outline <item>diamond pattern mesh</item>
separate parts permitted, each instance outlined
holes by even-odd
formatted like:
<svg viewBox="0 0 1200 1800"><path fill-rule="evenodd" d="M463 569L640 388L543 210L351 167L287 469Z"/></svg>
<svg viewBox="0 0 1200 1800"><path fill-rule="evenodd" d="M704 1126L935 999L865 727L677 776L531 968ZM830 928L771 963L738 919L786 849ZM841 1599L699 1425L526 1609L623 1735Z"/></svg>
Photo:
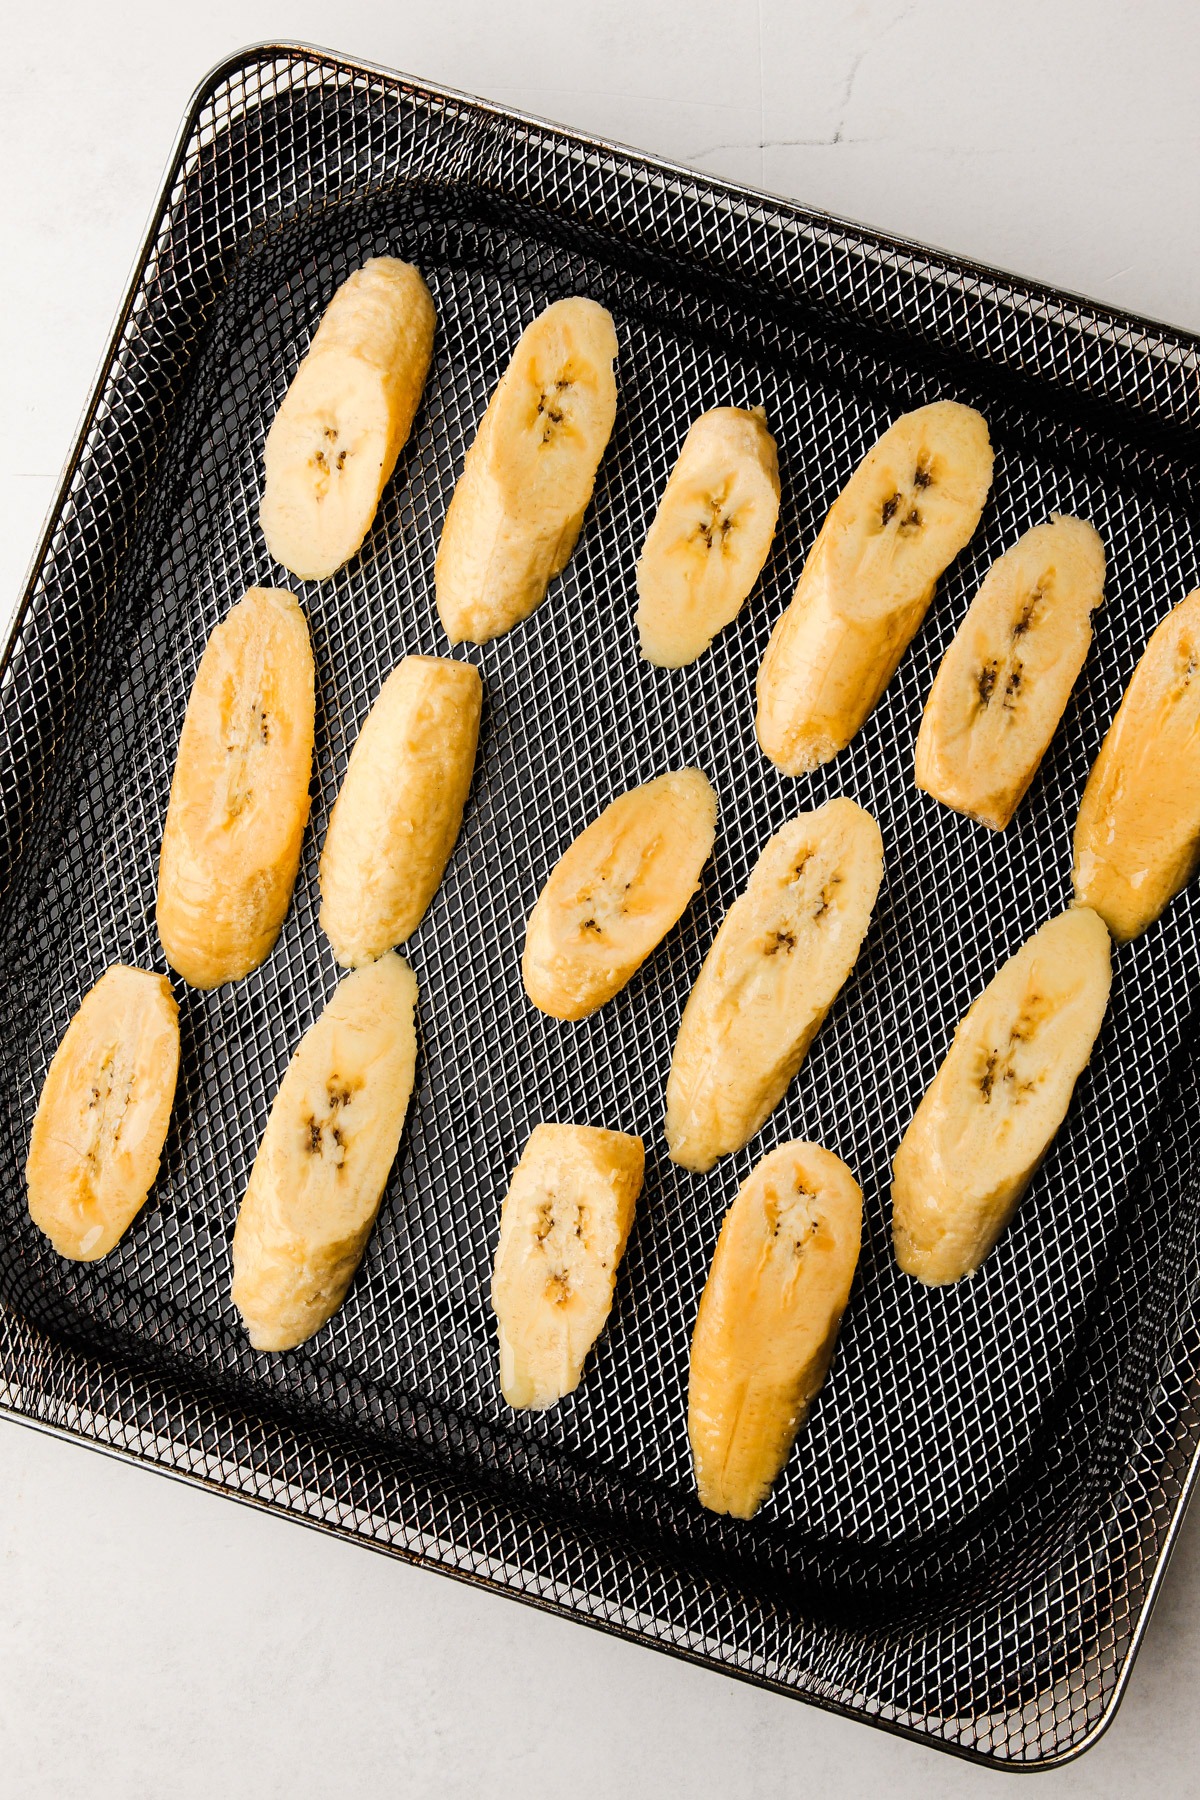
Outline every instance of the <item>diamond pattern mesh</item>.
<svg viewBox="0 0 1200 1800"><path fill-rule="evenodd" d="M1195 342L594 143L306 52L265 50L235 59L201 93L4 670L0 707L3 987L0 996L0 1355L9 1410L365 1541L976 1757L1043 1764L1082 1746L1113 1709L1186 1490L1200 1428L1196 1155L1200 1076L1190 1023L1199 916L1194 892L1117 960L1111 1014L1064 1128L1009 1233L973 1282L928 1292L896 1272L888 1238L888 1160L959 1016L997 964L1069 897L1070 835L1083 778L1150 627L1196 581L1198 360ZM432 603L432 554L466 444L521 328L551 299L575 291L610 306L621 338L619 418L576 555L532 620L473 655L486 683L480 760L460 842L434 906L407 949L422 988L419 1086L376 1231L345 1307L307 1347L278 1359L251 1352L228 1301L231 1226L270 1103L291 1050L337 980L317 919L316 852L361 719L401 654L445 652ZM112 959L165 967L152 924L157 853L182 712L207 633L251 582L296 586L268 560L256 522L263 435L323 307L349 270L380 251L417 261L439 310L434 365L418 421L362 554L329 582L300 586L319 669L313 825L280 945L256 975L209 996L179 988L184 1066L156 1194L121 1246L98 1266L65 1264L29 1224L19 1175L44 1069L79 997ZM850 751L801 784L778 775L753 741L752 675L825 510L860 456L895 413L944 394L981 406L997 449L996 482L977 538L950 571L899 674ZM860 962L787 1098L749 1149L699 1178L669 1164L661 1140L662 1090L681 1007L715 929L767 836L795 811L843 792L871 808L885 836L885 886ZM685 1425L687 1341L721 1215L755 1159L791 1136L816 1136L855 1168L867 1199L864 1254L830 1379L769 1506L751 1526L705 1517L693 1500ZM1110 567L1093 650L1050 754L1014 824L1001 838L943 809L911 786L912 739L934 669L990 560L1052 510L1079 511L1102 531ZM541 1117L603 1123L647 1138L647 1182L608 1328L579 1391L548 1415L515 1419L498 1393L487 1290L500 1201L526 1135ZM548 869L577 831L622 788L688 762L705 768L721 798L716 852L685 920L614 1003L576 1027L534 1013L518 978L524 920ZM765 405L784 473L780 530L761 583L736 625L689 671L641 664L632 629L634 559L688 422L723 402Z"/></svg>

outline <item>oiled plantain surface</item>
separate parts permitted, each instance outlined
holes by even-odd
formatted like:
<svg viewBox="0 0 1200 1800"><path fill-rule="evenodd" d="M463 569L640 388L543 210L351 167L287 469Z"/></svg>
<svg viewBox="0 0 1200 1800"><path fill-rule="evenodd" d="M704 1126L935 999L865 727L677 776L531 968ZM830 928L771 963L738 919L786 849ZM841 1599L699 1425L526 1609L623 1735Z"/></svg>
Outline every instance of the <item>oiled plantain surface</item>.
<svg viewBox="0 0 1200 1800"><path fill-rule="evenodd" d="M717 1159L748 1142L782 1098L829 1009L854 966L874 908L883 870L882 840L875 819L853 801L840 797L792 820L768 840L741 895L723 921L684 1010L667 1084L665 1129L671 1159L697 1172L711 1168Z"/></svg>
<svg viewBox="0 0 1200 1800"><path fill-rule="evenodd" d="M974 1273L1006 1228L1066 1114L1077 1079L1088 1062L1107 1007L1111 978L1109 932L1096 912L1077 906L1045 923L997 973L960 1022L948 1052L900 1144L893 1165L893 1239L897 1260L904 1271L929 1285L950 1284Z"/></svg>
<svg viewBox="0 0 1200 1800"><path fill-rule="evenodd" d="M432 299L420 271L394 257L375 257L351 274L332 298L270 428L264 450L265 485L260 510L260 524L271 556L302 580L321 579L335 572L361 547L419 406L432 354L436 320Z"/></svg>
<svg viewBox="0 0 1200 1800"><path fill-rule="evenodd" d="M274 945L290 903L309 811L314 729L314 667L306 620L294 596L281 590L251 589L214 630L201 658L182 729L160 855L156 918L159 936L170 965L193 987L208 989L241 978L263 962Z"/></svg>
<svg viewBox="0 0 1200 1800"><path fill-rule="evenodd" d="M586 297L571 297L552 303L526 328L484 414L447 512L435 564L436 606L450 642L485 642L512 629L541 603L551 579L563 571L576 544L615 417L618 392L613 371L618 346L612 318L604 308Z"/></svg>
<svg viewBox="0 0 1200 1800"><path fill-rule="evenodd" d="M179 1062L178 1009L167 978L145 970L118 964L110 966L84 998L51 1060L34 1119L25 1171L30 1217L63 1257L91 1262L107 1254L120 1240L146 1200L157 1175L172 1108Z"/></svg>
<svg viewBox="0 0 1200 1800"><path fill-rule="evenodd" d="M748 1520L761 1506L790 1453L800 1427L826 1377L857 1264L862 1232L862 1195L844 1162L817 1144L790 1141L757 1163L725 1216L701 1302L692 1341L688 1403L688 1426L700 1502L708 1509Z"/></svg>
<svg viewBox="0 0 1200 1800"><path fill-rule="evenodd" d="M474 767L482 701L481 677L470 663L444 658L408 655L387 678L361 730L330 818L319 874L322 899L320 921L342 966L355 967L404 942L417 928L437 890L459 832Z"/></svg>
<svg viewBox="0 0 1200 1800"><path fill-rule="evenodd" d="M1103 544L1093 527L1083 520L1057 515L1032 529L992 565L942 662L927 701L915 748L915 784L951 807L998 831L1006 828L1038 768L1063 713L1091 642L1091 614L1102 602L1105 565Z"/></svg>
<svg viewBox="0 0 1200 1800"><path fill-rule="evenodd" d="M575 840L552 871L529 917L522 967L528 997L545 1013L564 1020L583 1019L614 996L628 981L681 916L697 888L714 840L717 806L714 789L700 770L686 769L656 778L619 796Z"/></svg>
<svg viewBox="0 0 1200 1800"><path fill-rule="evenodd" d="M642 656L659 666L678 667L691 663L707 649L717 632L735 618L758 578L770 549L779 512L780 490L777 450L762 410L720 406L693 421L663 493L637 566L638 607L636 617Z"/></svg>
<svg viewBox="0 0 1200 1800"><path fill-rule="evenodd" d="M643 1179L644 1151L640 1137L589 1126L543 1123L534 1129L513 1175L503 1207L490 1296L498 1325L501 1388L510 1407L544 1409L574 1390L581 1378L585 1359L604 1326L610 1310L617 1270L627 1241Z"/></svg>
<svg viewBox="0 0 1200 1800"><path fill-rule="evenodd" d="M1181 601L1153 632L1090 773L1082 800L1074 837L1074 884L1077 900L1099 912L1118 941L1129 941L1144 932L1195 874L1200 862L1200 592L1198 588Z"/></svg>
<svg viewBox="0 0 1200 1800"><path fill-rule="evenodd" d="M985 421L975 410L955 402L941 401L901 416L881 437L859 465L830 510L803 569L792 600L774 628L757 677L757 734L762 751L787 774L802 775L825 763L848 745L880 698L927 611L939 576L975 533L992 480L992 451Z"/></svg>
<svg viewBox="0 0 1200 1800"><path fill-rule="evenodd" d="M417 982L405 959L392 952L346 976L296 1048L272 1107L234 1230L232 1296L256 1349L275 1352L293 1348L312 1336L341 1306L365 1249L397 1151L411 1095L415 1071Z"/></svg>

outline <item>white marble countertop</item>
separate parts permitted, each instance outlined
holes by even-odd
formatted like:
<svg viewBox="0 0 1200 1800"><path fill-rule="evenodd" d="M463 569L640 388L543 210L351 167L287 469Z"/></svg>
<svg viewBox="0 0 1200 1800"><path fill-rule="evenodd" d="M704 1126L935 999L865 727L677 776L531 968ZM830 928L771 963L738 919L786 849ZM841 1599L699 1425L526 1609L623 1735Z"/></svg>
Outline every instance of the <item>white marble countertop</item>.
<svg viewBox="0 0 1200 1800"><path fill-rule="evenodd" d="M8 0L0 78L0 134L8 176L0 200L8 262L2 357L0 623L17 598L189 94L209 66L243 43L275 37L306 39L515 105L1190 328L1200 327L1200 11L1188 0L908 0L509 0L509 4L207 0L201 7ZM257 1800L376 1795L667 1796L952 1796L982 1793L994 1777L930 1752L0 1422L0 1793L24 1799L252 1796ZM1080 1763L1042 1777L1039 1794L1167 1797L1197 1792L1192 1742L1200 1683L1200 1512L1188 1520L1115 1727Z"/></svg>

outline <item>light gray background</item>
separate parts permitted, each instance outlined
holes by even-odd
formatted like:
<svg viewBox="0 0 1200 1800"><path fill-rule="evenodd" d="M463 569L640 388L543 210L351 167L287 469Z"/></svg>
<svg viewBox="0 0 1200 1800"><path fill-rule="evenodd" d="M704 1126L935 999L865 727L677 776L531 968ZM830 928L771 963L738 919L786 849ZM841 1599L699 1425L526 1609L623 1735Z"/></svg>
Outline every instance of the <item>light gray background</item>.
<svg viewBox="0 0 1200 1800"><path fill-rule="evenodd" d="M1200 329L1200 9L1193 0L656 0L274 0L2 1L0 243L5 251L0 451L0 626L16 600L189 94L207 68L239 45L272 37L304 38L505 102L1186 326ZM259 1800L389 1795L599 1797L959 1796L994 1791L1000 1778L870 1731L0 1422L0 1795L39 1800L252 1796ZM1039 1779L1044 1796L1182 1796L1200 1792L1193 1738L1200 1684L1200 1508L1185 1528L1122 1710L1111 1733L1079 1764Z"/></svg>

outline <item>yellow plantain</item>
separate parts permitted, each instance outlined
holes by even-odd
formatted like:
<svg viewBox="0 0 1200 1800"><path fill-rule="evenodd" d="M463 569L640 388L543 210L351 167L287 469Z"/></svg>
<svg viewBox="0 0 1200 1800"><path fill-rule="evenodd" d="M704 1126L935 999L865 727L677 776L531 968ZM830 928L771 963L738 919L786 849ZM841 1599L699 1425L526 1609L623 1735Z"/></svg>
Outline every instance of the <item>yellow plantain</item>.
<svg viewBox="0 0 1200 1800"><path fill-rule="evenodd" d="M1079 902L1098 911L1118 942L1134 939L1150 926L1200 867L1200 592L1198 588L1181 601L1153 632L1090 773L1080 808L1074 839L1074 889Z"/></svg>
<svg viewBox="0 0 1200 1800"><path fill-rule="evenodd" d="M49 1065L34 1120L25 1172L30 1216L63 1257L91 1262L107 1254L118 1242L146 1200L157 1174L171 1114L179 1061L178 1011L170 985L164 976L118 964L110 966L81 1002Z"/></svg>
<svg viewBox="0 0 1200 1800"><path fill-rule="evenodd" d="M765 845L743 894L731 907L710 949L683 1014L667 1085L666 1134L671 1159L695 1171L708 1170L719 1157L747 1143L779 1102L854 965L871 918L883 871L882 844L877 822L851 800L839 797L783 826Z"/></svg>
<svg viewBox="0 0 1200 1800"><path fill-rule="evenodd" d="M749 1520L767 1497L828 1370L856 1268L861 1242L862 1196L855 1180L842 1160L814 1143L792 1142L779 1147L755 1165L725 1217L700 1305L691 1348L688 1425L700 1503L710 1510Z"/></svg>
<svg viewBox="0 0 1200 1800"><path fill-rule="evenodd" d="M407 656L386 680L359 734L331 817L320 864L321 923L341 964L354 968L406 940L417 928L435 894L460 829L478 741L482 688L478 672L471 664L444 658Z"/></svg>
<svg viewBox="0 0 1200 1800"><path fill-rule="evenodd" d="M372 523L381 494L409 435L431 361L435 324L433 301L418 269L393 257L378 257L353 273L334 294L269 430L264 451L265 484L259 519L270 555L301 580L320 579L332 574L358 551Z"/></svg>
<svg viewBox="0 0 1200 1800"><path fill-rule="evenodd" d="M291 899L308 814L314 727L314 669L306 622L292 594L277 590L251 589L215 629L203 654L190 697L180 741L160 855L156 918L159 936L170 965L194 987L209 988L240 978L258 966L272 950Z"/></svg>
<svg viewBox="0 0 1200 1800"><path fill-rule="evenodd" d="M680 917L697 888L714 840L717 805L713 788L699 769L684 769L660 777L619 796L573 842L549 876L529 918L522 966L525 988L532 1002L549 1015L566 1020L582 1020L614 996L628 981Z"/></svg>
<svg viewBox="0 0 1200 1800"><path fill-rule="evenodd" d="M944 400L901 416L881 437L859 465L831 509L807 559L791 603L776 624L757 676L757 732L761 748L786 774L801 775L830 760L851 741L883 693L928 608L939 576L974 534L992 479L992 452L985 421L974 409Z"/></svg>
<svg viewBox="0 0 1200 1800"><path fill-rule="evenodd" d="M893 1164L893 1237L897 1261L905 1272L930 1285L950 1284L974 1273L1006 1228L1066 1114L1077 1079L1087 1063L1106 1011L1111 978L1110 936L1096 912L1076 907L1045 923L997 973L960 1022L948 1052L898 1148Z"/></svg>
<svg viewBox="0 0 1200 1800"><path fill-rule="evenodd" d="M580 532L600 461L615 420L617 339L610 314L593 301L576 296L553 303L525 330L482 419L446 516L435 564L437 608L451 644L467 640L482 643L508 631L540 605L551 579L565 568Z"/></svg>
<svg viewBox="0 0 1200 1800"><path fill-rule="evenodd" d="M274 1101L233 1233L233 1296L255 1349L274 1352L295 1347L313 1335L341 1306L365 1249L398 1148L415 1076L417 982L407 962L393 952L345 977L294 1053Z"/></svg>
<svg viewBox="0 0 1200 1800"><path fill-rule="evenodd" d="M609 1315L617 1270L625 1248L643 1178L644 1152L641 1138L594 1127L542 1123L535 1128L518 1163L504 1202L491 1291L492 1305L498 1319L501 1387L508 1404L516 1409L549 1407L578 1386L585 1359Z"/></svg>
<svg viewBox="0 0 1200 1800"><path fill-rule="evenodd" d="M916 743L915 784L942 802L996 830L1005 829L1030 783L1053 736L1091 642L1091 614L1102 600L1105 565L1103 543L1090 523L1057 514L1031 530L992 565L943 660L928 699Z"/></svg>
<svg viewBox="0 0 1200 1800"><path fill-rule="evenodd" d="M639 601L636 617L643 658L664 667L679 667L694 661L708 648L714 636L736 616L758 578L770 548L778 516L780 497L777 451L762 409L723 407L706 412L693 422L668 480L636 569Z"/></svg>

